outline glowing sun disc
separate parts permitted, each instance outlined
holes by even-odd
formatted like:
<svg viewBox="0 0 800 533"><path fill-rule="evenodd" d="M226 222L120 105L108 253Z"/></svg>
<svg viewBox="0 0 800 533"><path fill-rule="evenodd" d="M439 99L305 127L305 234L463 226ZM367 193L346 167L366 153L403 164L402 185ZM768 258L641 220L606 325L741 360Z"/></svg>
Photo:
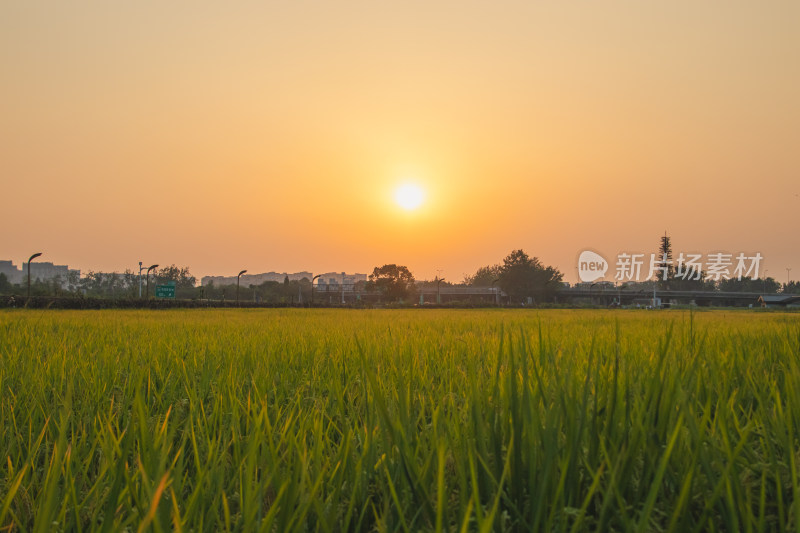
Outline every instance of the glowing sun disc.
<svg viewBox="0 0 800 533"><path fill-rule="evenodd" d="M418 208L424 202L424 191L419 186L412 184L403 184L395 190L395 202L401 207L406 210L413 210Z"/></svg>

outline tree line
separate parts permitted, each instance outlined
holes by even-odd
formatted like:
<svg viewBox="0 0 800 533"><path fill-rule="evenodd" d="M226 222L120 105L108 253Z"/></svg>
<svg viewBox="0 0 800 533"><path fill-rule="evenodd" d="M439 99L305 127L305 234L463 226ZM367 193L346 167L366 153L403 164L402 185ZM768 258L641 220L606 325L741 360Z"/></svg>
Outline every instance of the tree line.
<svg viewBox="0 0 800 533"><path fill-rule="evenodd" d="M420 289L434 285L448 287L456 286L495 287L501 290L507 303L545 303L554 301L558 290L564 287L563 274L555 267L546 265L538 258L530 255L520 248L509 253L501 262L481 267L458 283L438 279L418 281L406 266L395 264L376 266L366 281L347 288L355 293L370 294L385 302L412 302ZM31 296L77 297L123 299L140 299L140 275L135 271L127 270L122 273L106 273L90 271L83 278L72 272L66 279L31 280ZM141 277L141 297L154 298L155 285L174 284L176 299L237 300L237 288L235 284L197 286L197 280L187 267L179 267L173 264L156 270L149 278L149 291L144 276ZM782 285L773 278L757 279L723 279L716 282L706 279L705 272L697 279L682 279L671 266L665 278L655 280L661 290L696 290L774 294L778 292L800 294L800 282L794 281ZM269 281L256 285L251 284L238 287L238 300L260 303L294 304L310 302L314 296L310 279L290 280L286 277L283 282ZM0 295L23 295L27 293L27 283L11 284L4 274L0 274ZM665 235L661 240L658 250L659 255L671 260L672 252L670 238ZM326 302L333 297L328 292L318 295L319 301Z"/></svg>
<svg viewBox="0 0 800 533"><path fill-rule="evenodd" d="M553 266L546 266L536 257L531 257L522 249L512 251L501 263L479 268L475 274L466 276L461 285L479 287L496 287L504 292L506 300L513 303L522 302L541 303L553 301L556 293L563 285L563 274ZM366 289L379 292L389 301L406 300L414 297L418 285L410 271L404 266L390 264L375 268L369 278ZM454 286L436 278L432 283Z"/></svg>

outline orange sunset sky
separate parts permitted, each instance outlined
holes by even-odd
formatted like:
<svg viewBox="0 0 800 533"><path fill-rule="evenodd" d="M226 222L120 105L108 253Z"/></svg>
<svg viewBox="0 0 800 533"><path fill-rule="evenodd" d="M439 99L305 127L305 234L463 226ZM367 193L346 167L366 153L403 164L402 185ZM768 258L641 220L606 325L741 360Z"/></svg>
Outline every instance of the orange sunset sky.
<svg viewBox="0 0 800 533"><path fill-rule="evenodd" d="M453 282L519 247L562 270L574 282L577 253L589 247L611 257L621 251L655 252L659 237L668 230L675 252L761 252L769 277L800 279L800 1L425 2L49 2L12 0L0 3L0 176L2 187L0 258L22 263L33 252L44 251L43 260L86 270L119 271L150 263L189 265L194 275L234 275L239 271L369 271L385 263L405 263L420 280L440 274ZM406 210L395 202L395 189L404 182L418 185L425 197L417 209Z"/></svg>

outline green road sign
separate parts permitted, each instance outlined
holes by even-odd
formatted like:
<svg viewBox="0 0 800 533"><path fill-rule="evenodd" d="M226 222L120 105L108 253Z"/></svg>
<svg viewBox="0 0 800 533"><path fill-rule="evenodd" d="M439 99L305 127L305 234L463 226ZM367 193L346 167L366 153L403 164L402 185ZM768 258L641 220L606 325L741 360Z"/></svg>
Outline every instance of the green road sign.
<svg viewBox="0 0 800 533"><path fill-rule="evenodd" d="M175 299L175 284L170 284L168 285L156 285L155 290L155 294L156 298L168 298Z"/></svg>

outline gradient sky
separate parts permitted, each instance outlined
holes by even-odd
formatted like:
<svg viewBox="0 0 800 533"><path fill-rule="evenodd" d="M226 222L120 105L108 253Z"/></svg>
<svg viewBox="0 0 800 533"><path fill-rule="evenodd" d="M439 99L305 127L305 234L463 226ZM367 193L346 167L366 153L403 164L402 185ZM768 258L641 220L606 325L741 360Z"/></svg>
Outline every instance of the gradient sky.
<svg viewBox="0 0 800 533"><path fill-rule="evenodd" d="M234 275L239 271L366 271L385 263L405 263L418 278L432 278L438 270L453 282L519 247L560 269L573 282L578 252L588 247L610 256L622 250L653 253L665 229L672 237L674 252L762 252L770 277L800 279L800 1L433 2L50 2L10 0L0 4L0 175L2 195L0 257L20 264L34 251L44 251L42 259L86 270L134 270L138 262L189 265L194 275ZM395 186L413 180L426 190L426 203L416 212L404 212L392 201Z"/></svg>

